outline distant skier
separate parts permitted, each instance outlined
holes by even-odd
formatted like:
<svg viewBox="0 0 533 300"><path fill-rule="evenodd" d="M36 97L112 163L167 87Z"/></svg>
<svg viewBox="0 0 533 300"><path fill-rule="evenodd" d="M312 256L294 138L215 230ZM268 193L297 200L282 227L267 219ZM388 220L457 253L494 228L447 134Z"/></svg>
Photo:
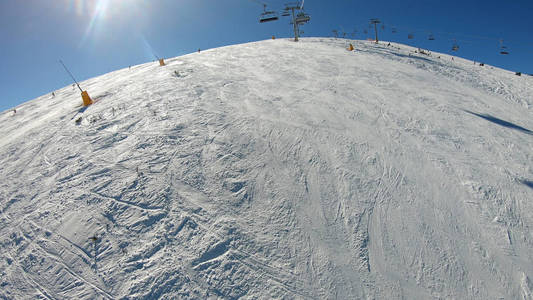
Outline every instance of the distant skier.
<svg viewBox="0 0 533 300"><path fill-rule="evenodd" d="M55 97L55 93L53 91L52 93L52 97Z"/></svg>

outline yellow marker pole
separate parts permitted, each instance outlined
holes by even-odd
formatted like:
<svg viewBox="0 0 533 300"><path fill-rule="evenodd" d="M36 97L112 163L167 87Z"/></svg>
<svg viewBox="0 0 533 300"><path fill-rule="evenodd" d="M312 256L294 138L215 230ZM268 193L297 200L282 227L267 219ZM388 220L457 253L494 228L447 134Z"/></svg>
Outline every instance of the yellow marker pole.
<svg viewBox="0 0 533 300"><path fill-rule="evenodd" d="M81 95L83 100L83 106L88 106L92 104L93 104L93 102L88 93L86 92L88 91L82 91Z"/></svg>
<svg viewBox="0 0 533 300"><path fill-rule="evenodd" d="M63 66L66 71L71 77L81 92L81 94L83 102L83 106L88 106L94 103L88 94L87 91L83 91L79 85L77 81L72 74L61 60L58 61L63 65Z"/></svg>
<svg viewBox="0 0 533 300"><path fill-rule="evenodd" d="M160 66L165 66L165 63L163 58L162 58L158 60L160 61L159 62Z"/></svg>
<svg viewBox="0 0 533 300"><path fill-rule="evenodd" d="M353 45L350 43L349 46L348 51L353 51L354 49Z"/></svg>

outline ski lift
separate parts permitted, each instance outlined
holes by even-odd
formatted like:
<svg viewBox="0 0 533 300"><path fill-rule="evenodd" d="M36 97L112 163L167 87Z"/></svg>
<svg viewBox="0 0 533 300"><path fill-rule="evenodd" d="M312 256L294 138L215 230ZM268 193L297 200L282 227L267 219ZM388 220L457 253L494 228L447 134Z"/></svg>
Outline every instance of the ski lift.
<svg viewBox="0 0 533 300"><path fill-rule="evenodd" d="M453 51L457 51L459 48L459 46L455 40L454 39L454 43L451 50Z"/></svg>
<svg viewBox="0 0 533 300"><path fill-rule="evenodd" d="M301 13L298 13L295 19L296 23L300 24L309 22L311 17L303 12L299 12Z"/></svg>
<svg viewBox="0 0 533 300"><path fill-rule="evenodd" d="M278 20L279 18L277 13L273 11L267 11L266 8L267 4L263 4L264 8L264 12L260 15L260 19L259 22L262 23L274 21Z"/></svg>
<svg viewBox="0 0 533 300"><path fill-rule="evenodd" d="M408 33L408 39L413 39L414 37L414 35L410 33L409 35Z"/></svg>
<svg viewBox="0 0 533 300"><path fill-rule="evenodd" d="M504 55L508 55L509 53L506 46L504 45L503 44L503 40L500 40L500 54Z"/></svg>
<svg viewBox="0 0 533 300"><path fill-rule="evenodd" d="M435 38L433 34L431 34L428 36L428 40L435 40Z"/></svg>

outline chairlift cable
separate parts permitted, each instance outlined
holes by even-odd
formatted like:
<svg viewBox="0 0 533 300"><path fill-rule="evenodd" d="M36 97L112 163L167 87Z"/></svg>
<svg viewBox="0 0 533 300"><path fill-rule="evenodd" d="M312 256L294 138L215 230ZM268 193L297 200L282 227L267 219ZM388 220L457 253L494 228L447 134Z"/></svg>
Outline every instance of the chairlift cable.
<svg viewBox="0 0 533 300"><path fill-rule="evenodd" d="M471 40L499 41L501 39L499 38L493 37L480 35L476 35L466 34L455 32L451 32L431 31L418 28L410 28L398 26L395 26L389 25L389 27L394 27L399 30L406 31L410 33L426 32L430 32L434 34L434 36L438 36L437 35L441 36L443 35L453 37L458 37L465 38L461 41L465 42L465 41L470 43L475 42ZM533 45L533 43L521 43L523 44L532 45Z"/></svg>
<svg viewBox="0 0 533 300"><path fill-rule="evenodd" d="M389 24L387 24L389 28L392 28L392 34L401 33L401 35L403 31L408 31L408 39L414 39L415 33L430 33L435 39L439 36L458 37L462 39L449 39L451 40L455 40L459 43L464 44L464 43L471 44L478 44L494 42L500 42L500 38L491 37L489 36L466 34L463 33L451 32L431 31L418 28L409 28L401 26L397 26ZM501 49L501 44L499 47L498 53L506 55L511 53L507 48L508 44L512 44L513 52L526 53L530 53L533 43L527 42L522 41L518 43L510 41L511 43L507 42L504 49ZM360 27L364 28L364 25ZM430 39L428 35L428 39L433 40Z"/></svg>

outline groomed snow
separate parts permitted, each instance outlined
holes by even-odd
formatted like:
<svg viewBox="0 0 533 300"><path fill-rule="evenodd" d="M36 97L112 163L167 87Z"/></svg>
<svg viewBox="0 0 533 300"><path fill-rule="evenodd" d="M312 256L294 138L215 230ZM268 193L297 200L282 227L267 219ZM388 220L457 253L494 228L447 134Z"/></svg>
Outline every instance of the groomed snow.
<svg viewBox="0 0 533 300"><path fill-rule="evenodd" d="M280 39L219 48L170 59L163 68L154 62L120 70L80 83L97 102L83 111L79 91L70 86L28 102L0 115L0 299L152 299L156 298L177 299L269 299L533 299L533 77L517 76L508 71L437 53L421 54L406 45L353 41L356 50L349 53L347 39L305 38L298 43Z"/></svg>

